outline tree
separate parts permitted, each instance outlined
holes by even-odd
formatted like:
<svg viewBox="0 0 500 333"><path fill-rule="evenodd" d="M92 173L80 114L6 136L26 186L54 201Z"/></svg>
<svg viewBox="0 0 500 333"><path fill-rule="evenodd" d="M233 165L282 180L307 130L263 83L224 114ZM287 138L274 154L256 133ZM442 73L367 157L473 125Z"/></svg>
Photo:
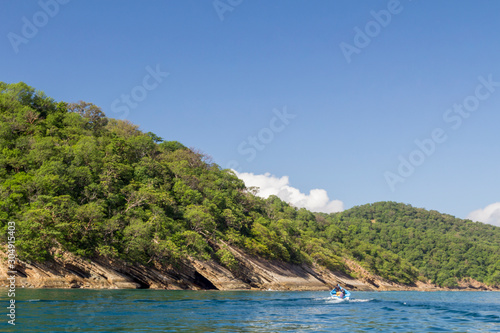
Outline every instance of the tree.
<svg viewBox="0 0 500 333"><path fill-rule="evenodd" d="M79 114L85 119L86 119L88 128L96 132L100 131L107 125L108 121L101 109L92 103L88 103L83 101L79 101L78 103L70 103L68 106L68 111L75 112Z"/></svg>

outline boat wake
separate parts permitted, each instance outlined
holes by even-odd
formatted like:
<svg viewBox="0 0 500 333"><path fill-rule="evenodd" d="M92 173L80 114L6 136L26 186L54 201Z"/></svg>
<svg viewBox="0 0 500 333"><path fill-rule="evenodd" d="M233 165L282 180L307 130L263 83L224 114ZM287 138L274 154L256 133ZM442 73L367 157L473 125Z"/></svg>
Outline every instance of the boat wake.
<svg viewBox="0 0 500 333"><path fill-rule="evenodd" d="M337 303L362 303L367 302L374 301L374 299L352 299L354 298L348 299L342 299L327 297L323 298L327 303L339 304Z"/></svg>
<svg viewBox="0 0 500 333"><path fill-rule="evenodd" d="M349 302L353 303L358 302L369 302L375 300L373 299L351 299Z"/></svg>

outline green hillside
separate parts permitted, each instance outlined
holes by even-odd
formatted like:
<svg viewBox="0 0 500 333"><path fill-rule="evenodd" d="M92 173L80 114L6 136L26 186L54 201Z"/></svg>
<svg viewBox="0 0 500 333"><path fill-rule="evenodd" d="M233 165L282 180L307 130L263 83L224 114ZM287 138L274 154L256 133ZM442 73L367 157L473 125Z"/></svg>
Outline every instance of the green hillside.
<svg viewBox="0 0 500 333"><path fill-rule="evenodd" d="M407 260L418 269L419 273L429 278L437 284L451 287L456 286L457 279L471 277L487 284L500 284L500 227L460 219L434 211L429 211L398 203L390 202L380 202L356 207L331 217L331 221L345 229L349 230L348 234L357 241L363 241L383 248L394 253ZM377 257L354 252L355 258L368 262L376 269L377 265L372 262Z"/></svg>
<svg viewBox="0 0 500 333"><path fill-rule="evenodd" d="M223 170L207 156L176 141L166 141L152 133L145 133L130 122L107 118L97 106L86 102L73 103L57 102L23 83L13 84L0 83L0 226L2 241L7 242L7 222L16 221L16 246L20 259L37 262L49 260L58 248L87 258L98 257L119 258L131 263L175 265L190 257L216 260L234 272L238 270L237 262L229 251L219 244L228 243L249 253L270 259L296 263L317 264L332 270L349 272L342 258L354 259L369 270L390 280L409 284L424 276L446 285L453 285L454 277L470 276L490 284L499 284L499 228L455 219L449 216L392 203L382 203L357 207L339 214L315 214L303 209L297 209L275 197L264 199L257 197L229 170Z"/></svg>

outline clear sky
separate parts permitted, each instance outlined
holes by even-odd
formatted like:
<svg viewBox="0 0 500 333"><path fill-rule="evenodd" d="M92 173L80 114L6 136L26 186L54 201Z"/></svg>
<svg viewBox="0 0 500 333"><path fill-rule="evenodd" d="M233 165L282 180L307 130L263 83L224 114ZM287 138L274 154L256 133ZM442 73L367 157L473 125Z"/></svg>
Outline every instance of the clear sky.
<svg viewBox="0 0 500 333"><path fill-rule="evenodd" d="M314 210L333 211L376 201L391 200L448 213L464 218L474 211L473 219L500 224L499 169L500 109L500 1L351 1L229 0L129 1L75 0L3 1L0 24L0 80L9 83L23 81L57 100L94 102L110 117L127 119L168 140L176 140L209 154L219 166L235 168L245 180Z"/></svg>

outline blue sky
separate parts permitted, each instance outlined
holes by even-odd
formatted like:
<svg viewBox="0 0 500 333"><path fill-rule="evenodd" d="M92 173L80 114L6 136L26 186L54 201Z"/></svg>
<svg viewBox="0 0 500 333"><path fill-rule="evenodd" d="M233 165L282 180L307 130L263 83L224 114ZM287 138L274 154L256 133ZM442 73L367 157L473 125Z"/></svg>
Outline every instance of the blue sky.
<svg viewBox="0 0 500 333"><path fill-rule="evenodd" d="M498 151L500 114L499 22L500 3L496 1L463 2L443 1L266 1L262 0L172 1L83 1L44 0L40 1L3 1L0 25L0 80L9 83L23 81L57 100L94 102L110 117L127 119L168 140L176 140L207 153L222 167L233 167L250 182L257 182L272 193L280 193L298 205L329 211L377 201L391 200L452 214L464 218L475 210L474 219L500 224L500 208L498 167L500 160Z"/></svg>

